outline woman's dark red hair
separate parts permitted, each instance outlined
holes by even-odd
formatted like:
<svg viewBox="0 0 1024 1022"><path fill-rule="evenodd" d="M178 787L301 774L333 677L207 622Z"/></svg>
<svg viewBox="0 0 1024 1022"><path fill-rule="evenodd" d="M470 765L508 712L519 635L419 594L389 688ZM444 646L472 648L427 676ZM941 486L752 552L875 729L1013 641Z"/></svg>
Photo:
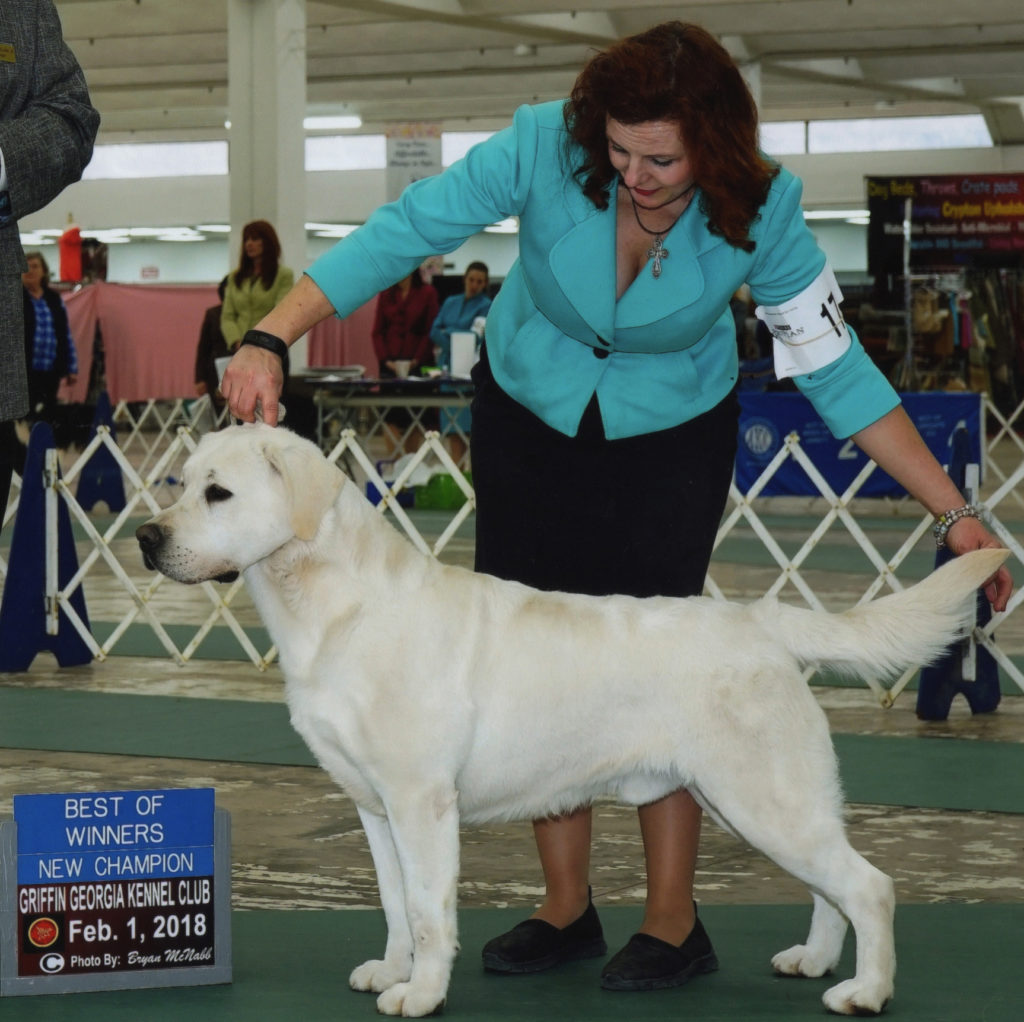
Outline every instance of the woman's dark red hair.
<svg viewBox="0 0 1024 1022"><path fill-rule="evenodd" d="M626 125L650 121L676 121L701 194L700 207L712 232L724 237L731 245L751 252L755 246L748 235L779 169L759 152L757 107L733 59L714 37L698 26L672 21L625 39L591 58L578 77L563 114L571 139L584 150L584 161L572 170L588 198L601 210L608 206L607 186L618 177L608 155L605 119L609 117Z"/></svg>
<svg viewBox="0 0 1024 1022"><path fill-rule="evenodd" d="M281 253L281 244L274 228L267 220L256 220L246 224L243 229L241 253L239 267L233 275L236 286L240 286L246 279L255 275L253 260L246 255L245 242L253 238L262 240L263 246L260 269L260 278L267 291L271 288L278 272Z"/></svg>

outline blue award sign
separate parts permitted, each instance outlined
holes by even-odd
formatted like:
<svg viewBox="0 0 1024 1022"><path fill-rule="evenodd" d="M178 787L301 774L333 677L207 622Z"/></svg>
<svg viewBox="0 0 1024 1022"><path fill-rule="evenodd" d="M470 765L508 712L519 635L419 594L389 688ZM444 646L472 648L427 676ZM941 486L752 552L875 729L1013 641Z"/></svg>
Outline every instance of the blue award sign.
<svg viewBox="0 0 1024 1022"><path fill-rule="evenodd" d="M0 824L0 855L3 865L0 917L0 995L220 983L231 981L230 910L230 823L227 813L216 809L213 788L14 796L14 821Z"/></svg>

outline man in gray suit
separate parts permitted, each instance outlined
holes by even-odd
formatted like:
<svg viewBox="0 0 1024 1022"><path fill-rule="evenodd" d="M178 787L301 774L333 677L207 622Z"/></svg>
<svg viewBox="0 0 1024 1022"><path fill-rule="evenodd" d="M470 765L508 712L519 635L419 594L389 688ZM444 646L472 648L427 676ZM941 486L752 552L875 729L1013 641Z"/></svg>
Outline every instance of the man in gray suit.
<svg viewBox="0 0 1024 1022"><path fill-rule="evenodd" d="M92 107L82 69L65 43L53 0L1 0L0 5L0 517L6 505L12 465L13 419L26 414L28 402L24 336L21 274L26 268L17 219L45 206L69 184L79 179L91 156L100 114Z"/></svg>

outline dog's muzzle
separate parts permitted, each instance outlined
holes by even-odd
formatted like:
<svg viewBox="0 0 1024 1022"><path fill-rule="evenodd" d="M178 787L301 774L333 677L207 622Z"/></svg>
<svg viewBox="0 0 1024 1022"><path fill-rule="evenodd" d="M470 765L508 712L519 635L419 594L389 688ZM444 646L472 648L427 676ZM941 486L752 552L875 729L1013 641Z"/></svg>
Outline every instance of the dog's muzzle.
<svg viewBox="0 0 1024 1022"><path fill-rule="evenodd" d="M193 578L183 578L169 565L167 557L161 557L161 552L165 546L170 534L162 527L153 522L147 522L136 529L136 537L139 544L145 566L150 570L155 570L180 581L191 582L199 581ZM235 581L239 576L239 571L228 571L212 577L212 581L227 583Z"/></svg>

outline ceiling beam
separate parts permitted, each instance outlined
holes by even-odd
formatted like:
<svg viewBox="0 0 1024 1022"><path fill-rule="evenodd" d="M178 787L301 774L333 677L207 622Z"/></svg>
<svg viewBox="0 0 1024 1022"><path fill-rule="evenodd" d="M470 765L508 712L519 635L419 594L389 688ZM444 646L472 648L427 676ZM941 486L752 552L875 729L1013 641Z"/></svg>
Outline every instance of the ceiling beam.
<svg viewBox="0 0 1024 1022"><path fill-rule="evenodd" d="M884 94L888 98L928 99L949 101L962 98L960 93L953 95L943 87L929 87L893 80L872 79L862 76L853 76L823 71L808 65L815 64L821 65L819 61L808 62L768 60L762 58L762 67L785 79L812 84L840 86L844 88Z"/></svg>
<svg viewBox="0 0 1024 1022"><path fill-rule="evenodd" d="M1024 145L1024 102L1003 102L986 104L981 107L981 112L995 146L1016 145Z"/></svg>
<svg viewBox="0 0 1024 1022"><path fill-rule="evenodd" d="M459 0L319 0L326 5L381 15L384 20L422 21L471 27L506 33L520 39L562 42L584 42L603 46L618 37L608 15L575 13L495 16L467 12Z"/></svg>

